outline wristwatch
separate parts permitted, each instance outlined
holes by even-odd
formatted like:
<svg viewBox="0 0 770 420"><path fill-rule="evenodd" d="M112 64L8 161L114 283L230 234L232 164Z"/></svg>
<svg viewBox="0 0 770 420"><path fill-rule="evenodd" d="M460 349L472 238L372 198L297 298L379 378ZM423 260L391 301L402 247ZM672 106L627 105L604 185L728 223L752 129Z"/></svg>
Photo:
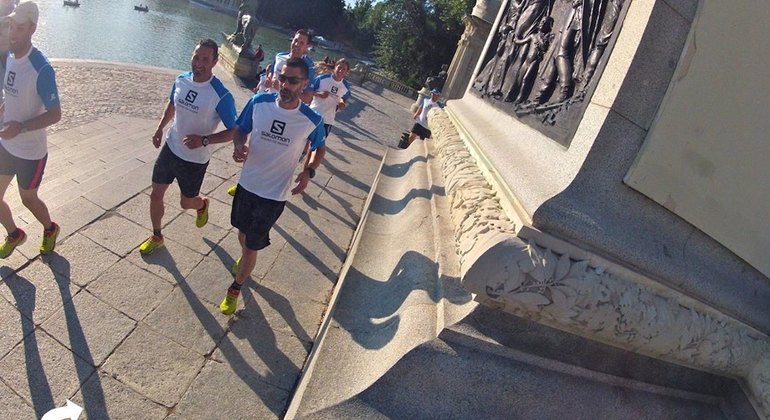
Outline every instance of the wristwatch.
<svg viewBox="0 0 770 420"><path fill-rule="evenodd" d="M203 136L201 142L203 147L205 147L209 145L209 140L208 136Z"/></svg>
<svg viewBox="0 0 770 420"><path fill-rule="evenodd" d="M304 168L308 171L308 175L310 179L314 178L314 177L316 173L315 169L312 169L314 168L308 166L308 167Z"/></svg>

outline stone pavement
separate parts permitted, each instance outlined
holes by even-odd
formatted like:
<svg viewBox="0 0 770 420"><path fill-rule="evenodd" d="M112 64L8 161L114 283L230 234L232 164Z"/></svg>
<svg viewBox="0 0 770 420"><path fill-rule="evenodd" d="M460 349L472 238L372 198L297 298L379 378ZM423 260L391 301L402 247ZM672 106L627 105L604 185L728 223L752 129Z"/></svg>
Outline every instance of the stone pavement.
<svg viewBox="0 0 770 420"><path fill-rule="evenodd" d="M68 60L54 62L62 98L64 120L49 130L50 157L40 193L63 230L55 253L47 258L36 255L42 229L21 204L13 185L6 196L22 228L28 226L29 241L0 265L0 411L5 419L39 418L69 398L86 409L83 418L207 418L281 418L290 399L346 255L364 203L387 146L395 144L401 130L408 128L410 99L374 86L354 87L353 98L330 136L327 159L305 194L292 198L271 235L272 245L260 253L255 271L234 317L220 315L217 306L232 278L228 269L240 253L236 234L229 223L230 199L225 190L237 180L240 167L232 162L230 145L219 146L209 166L203 190L212 199L210 223L200 230L194 227L194 214L179 209L177 187L168 190L164 225L167 247L144 259L136 248L150 233L149 208L150 175L157 152L149 142L168 95L176 71L105 63ZM219 75L235 94L239 109L250 95L225 74Z"/></svg>

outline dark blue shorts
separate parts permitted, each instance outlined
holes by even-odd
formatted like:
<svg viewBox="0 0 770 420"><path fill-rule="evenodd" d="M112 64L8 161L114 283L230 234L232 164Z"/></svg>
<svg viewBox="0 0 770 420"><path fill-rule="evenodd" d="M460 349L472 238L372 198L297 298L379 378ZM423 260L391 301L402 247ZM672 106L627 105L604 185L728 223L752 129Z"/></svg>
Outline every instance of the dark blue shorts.
<svg viewBox="0 0 770 420"><path fill-rule="evenodd" d="M176 156L165 143L154 165L152 177L152 182L158 184L171 184L175 178L178 183L182 196L189 198L193 198L199 195L201 186L207 169L208 163L201 164L187 161Z"/></svg>
<svg viewBox="0 0 770 420"><path fill-rule="evenodd" d="M285 205L285 201L279 201L263 198L250 192L238 185L232 206L231 217L231 224L246 236L245 244L248 249L256 251L260 250L270 245L269 232L284 210Z"/></svg>
<svg viewBox="0 0 770 420"><path fill-rule="evenodd" d="M47 153L43 158L36 160L29 160L17 157L8 152L0 142L0 174L5 175L16 175L18 184L21 189L30 190L38 188L41 183L48 156Z"/></svg>

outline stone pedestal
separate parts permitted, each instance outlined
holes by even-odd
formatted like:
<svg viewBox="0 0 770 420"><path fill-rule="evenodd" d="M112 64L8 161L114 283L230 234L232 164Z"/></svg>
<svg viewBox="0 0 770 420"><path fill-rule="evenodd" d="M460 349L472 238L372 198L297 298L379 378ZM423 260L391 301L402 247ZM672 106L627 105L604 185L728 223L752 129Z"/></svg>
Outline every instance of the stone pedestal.
<svg viewBox="0 0 770 420"><path fill-rule="evenodd" d="M248 50L244 51L240 46L235 45L230 42L225 40L220 46L219 51L219 61L226 69L235 75L242 78L249 79L254 78L259 71L259 65L251 59L252 56Z"/></svg>

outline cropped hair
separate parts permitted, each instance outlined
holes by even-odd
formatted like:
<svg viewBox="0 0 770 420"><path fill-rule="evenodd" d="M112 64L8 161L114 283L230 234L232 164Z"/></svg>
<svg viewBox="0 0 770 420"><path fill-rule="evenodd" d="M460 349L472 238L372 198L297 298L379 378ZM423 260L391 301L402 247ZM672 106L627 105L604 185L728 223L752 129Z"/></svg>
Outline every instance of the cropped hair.
<svg viewBox="0 0 770 420"><path fill-rule="evenodd" d="M197 41L197 46L211 48L213 51L213 56L214 60L218 60L218 44L214 41L211 39L206 38L208 39L202 39Z"/></svg>
<svg viewBox="0 0 770 420"><path fill-rule="evenodd" d="M289 58L285 63L285 67L299 68L301 75L304 79L308 79L309 69L307 63L301 58Z"/></svg>

